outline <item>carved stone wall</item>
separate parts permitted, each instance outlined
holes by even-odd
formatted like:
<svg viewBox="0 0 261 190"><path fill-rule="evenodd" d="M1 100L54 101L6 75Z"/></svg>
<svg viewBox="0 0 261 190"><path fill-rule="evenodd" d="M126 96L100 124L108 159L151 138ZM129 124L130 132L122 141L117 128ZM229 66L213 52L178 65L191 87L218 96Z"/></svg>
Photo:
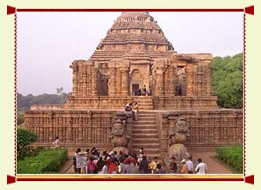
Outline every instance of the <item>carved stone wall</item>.
<svg viewBox="0 0 261 190"><path fill-rule="evenodd" d="M191 148L211 148L216 147L222 145L226 145L243 144L243 117L242 110L223 110L216 110L180 111L158 114L158 118L162 121L160 125L158 125L160 133L161 138L161 149L163 153L167 153L168 141L168 134L170 127L174 125L175 121L179 116L186 119L187 126L189 127L189 136L185 142L185 146Z"/></svg>
<svg viewBox="0 0 261 190"><path fill-rule="evenodd" d="M34 110L35 111L27 111L25 117L24 125L30 130L37 134L37 141L35 144L42 146L50 146L54 140L57 135L61 141L61 146L72 147L82 147L89 148L94 146L109 150L110 150L111 146L109 138L112 125L113 121L118 119L125 120L127 124L126 128L131 137L132 127L131 114L124 112L120 113L112 111L96 111L88 110L90 111L55 110L51 111L45 110L38 111Z"/></svg>
<svg viewBox="0 0 261 190"><path fill-rule="evenodd" d="M216 104L217 99L218 98L213 96L203 97L192 97L180 96L177 96L173 97L153 97L153 106L155 110L177 110L175 109L184 110L198 109L207 108L217 108L217 102Z"/></svg>

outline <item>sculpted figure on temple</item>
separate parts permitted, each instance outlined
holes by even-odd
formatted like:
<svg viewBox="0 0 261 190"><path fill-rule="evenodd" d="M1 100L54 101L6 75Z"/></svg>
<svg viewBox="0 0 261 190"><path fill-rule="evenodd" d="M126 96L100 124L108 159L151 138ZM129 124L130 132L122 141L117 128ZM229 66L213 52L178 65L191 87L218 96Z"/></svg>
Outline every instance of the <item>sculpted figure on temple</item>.
<svg viewBox="0 0 261 190"><path fill-rule="evenodd" d="M188 139L186 138L190 135L188 135L188 128L186 124L186 122L184 118L178 118L174 126L171 127L169 131L169 146L174 145L172 144L183 143Z"/></svg>
<svg viewBox="0 0 261 190"><path fill-rule="evenodd" d="M129 151L127 147L128 147L129 139L130 138L128 134L127 133L126 129L126 125L124 121L118 120L117 121L113 123L110 139L111 139L111 143L114 151L120 152L121 150L124 154L126 153L127 155Z"/></svg>
<svg viewBox="0 0 261 190"><path fill-rule="evenodd" d="M188 157L188 153L186 148L183 143L187 140L188 134L188 128L186 124L186 122L184 118L177 118L177 120L174 125L174 126L171 127L169 131L169 138L168 142L169 146L168 151L165 157L165 163L167 164L169 163L171 158L174 157L176 158L176 161L180 162L181 160L185 158L186 160Z"/></svg>

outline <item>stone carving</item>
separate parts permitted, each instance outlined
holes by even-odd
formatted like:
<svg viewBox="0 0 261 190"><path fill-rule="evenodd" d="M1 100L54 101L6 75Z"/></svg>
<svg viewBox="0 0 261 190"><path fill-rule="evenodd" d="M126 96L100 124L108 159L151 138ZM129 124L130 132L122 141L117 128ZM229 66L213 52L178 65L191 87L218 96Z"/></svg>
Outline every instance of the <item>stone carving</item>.
<svg viewBox="0 0 261 190"><path fill-rule="evenodd" d="M169 163L171 158L174 157L176 158L176 161L180 162L181 160L185 158L187 159L188 157L188 153L186 148L183 143L187 140L188 134L188 128L186 124L186 122L184 118L179 117L175 123L174 126L171 127L169 131L169 141L168 139L169 146L168 151L165 157L165 161L166 165L170 165L167 163Z"/></svg>
<svg viewBox="0 0 261 190"><path fill-rule="evenodd" d="M171 127L169 131L169 146L173 145L174 144L183 143L187 140L188 134L188 127L186 126L186 122L184 118L178 118L174 126Z"/></svg>
<svg viewBox="0 0 261 190"><path fill-rule="evenodd" d="M126 129L126 125L125 121L117 120L117 121L113 123L112 128L110 139L111 139L111 144L113 148L113 151L117 151L117 152L121 151L125 154L128 154L129 150L127 147L128 147L129 140L130 138L128 134L127 133Z"/></svg>

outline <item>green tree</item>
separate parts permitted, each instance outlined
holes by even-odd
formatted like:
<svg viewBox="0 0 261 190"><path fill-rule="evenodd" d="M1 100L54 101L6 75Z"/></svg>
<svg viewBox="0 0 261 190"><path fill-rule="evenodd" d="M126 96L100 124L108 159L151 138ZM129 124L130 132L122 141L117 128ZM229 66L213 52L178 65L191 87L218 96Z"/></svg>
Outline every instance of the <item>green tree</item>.
<svg viewBox="0 0 261 190"><path fill-rule="evenodd" d="M31 105L36 104L64 104L66 101L66 97L70 95L72 93L67 93L67 94L63 92L64 93L57 95L59 94L43 94L36 96L31 95L33 94L26 95L28 96L23 96L22 94L18 93L17 94L17 110L20 111L28 110L29 109Z"/></svg>
<svg viewBox="0 0 261 190"><path fill-rule="evenodd" d="M22 159L27 155L28 149L28 145L29 145L37 140L37 135L30 131L25 129L18 128L17 131L17 158L18 160Z"/></svg>
<svg viewBox="0 0 261 190"><path fill-rule="evenodd" d="M214 57L211 63L211 82L212 94L218 96L218 104L220 107L231 108L242 108L243 106L243 52L232 57L228 56L224 57L225 58L219 57Z"/></svg>
<svg viewBox="0 0 261 190"><path fill-rule="evenodd" d="M21 125L24 121L24 113L17 113L17 126Z"/></svg>

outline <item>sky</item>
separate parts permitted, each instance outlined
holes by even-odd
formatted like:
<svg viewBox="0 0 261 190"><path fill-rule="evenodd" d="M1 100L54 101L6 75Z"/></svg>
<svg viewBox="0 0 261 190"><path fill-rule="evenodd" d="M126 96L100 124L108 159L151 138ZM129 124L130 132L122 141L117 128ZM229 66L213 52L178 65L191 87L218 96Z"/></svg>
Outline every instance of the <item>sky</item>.
<svg viewBox="0 0 261 190"><path fill-rule="evenodd" d="M75 60L82 59L87 60L92 55L101 39L105 37L107 32L110 28L121 12L28 12L17 12L17 86L18 92L24 95L32 94L37 95L45 93L52 94L56 94L56 88L63 87L65 93L72 91L72 71L68 66ZM212 12L151 12L150 14L158 23L167 38L172 44L175 50L179 53L210 53L214 56L232 56L243 51L243 13L239 12L220 12L216 13Z"/></svg>

